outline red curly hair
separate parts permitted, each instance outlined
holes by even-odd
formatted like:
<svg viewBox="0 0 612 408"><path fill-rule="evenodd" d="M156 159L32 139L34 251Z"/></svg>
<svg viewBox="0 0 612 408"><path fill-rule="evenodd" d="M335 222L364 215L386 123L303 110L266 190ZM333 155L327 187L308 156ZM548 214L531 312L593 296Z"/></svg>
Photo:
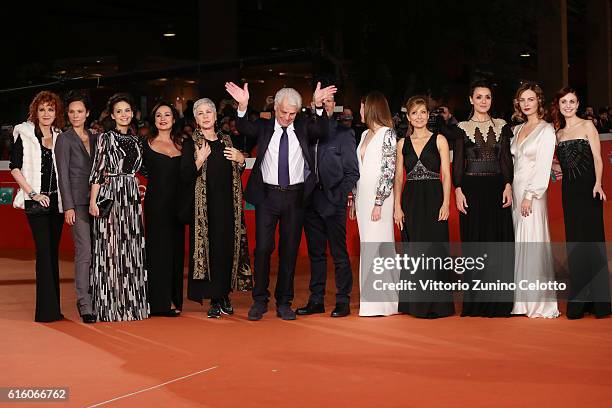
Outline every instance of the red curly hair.
<svg viewBox="0 0 612 408"><path fill-rule="evenodd" d="M41 104L48 104L55 109L55 118L52 124L52 126L62 130L65 125L63 104L59 96L53 92L47 91L41 91L33 99L29 106L29 113L28 120L34 123L35 126L38 126L38 109Z"/></svg>

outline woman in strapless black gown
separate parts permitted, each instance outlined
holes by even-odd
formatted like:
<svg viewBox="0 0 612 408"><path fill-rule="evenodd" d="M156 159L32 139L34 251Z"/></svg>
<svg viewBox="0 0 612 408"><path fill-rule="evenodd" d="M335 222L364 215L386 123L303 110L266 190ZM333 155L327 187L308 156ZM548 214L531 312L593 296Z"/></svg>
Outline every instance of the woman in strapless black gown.
<svg viewBox="0 0 612 408"><path fill-rule="evenodd" d="M148 177L144 211L145 215L146 253L150 310L152 315L174 317L179 315L183 301L183 284L185 224L179 221L178 215L180 166L181 160L182 138L179 133L176 121L178 114L175 108L168 102L160 102L152 110L151 117L154 121L151 137L147 141L143 141L143 160L144 168L140 170Z"/></svg>
<svg viewBox="0 0 612 408"><path fill-rule="evenodd" d="M410 256L444 257L448 255L447 246L449 239L448 223L450 190L450 158L448 145L444 136L433 134L426 128L427 120L429 115L425 98L417 96L409 99L406 104L407 116L413 131L398 142L394 194L395 201L394 220L402 232L402 241L410 243L403 245ZM431 268L413 273L404 269L400 272L400 280L415 282L414 290L400 292L398 311L422 318L436 318L449 316L454 314L452 291L424 289L420 284L427 281L448 282L449 273L442 269ZM402 192L403 176L404 168L406 172L406 182ZM421 149L420 154L415 149Z"/></svg>
<svg viewBox="0 0 612 408"><path fill-rule="evenodd" d="M585 313L590 313L599 318L611 315L609 272L606 253L603 212L603 202L606 198L601 186L603 167L600 151L600 142L598 133L591 121L581 119L576 116L578 100L575 90L569 88L565 88L557 93L553 103L553 118L558 140L557 155L561 171L555 166L558 175L562 175L562 199L570 278L569 283L569 295L566 314L569 319L578 319L583 317Z"/></svg>

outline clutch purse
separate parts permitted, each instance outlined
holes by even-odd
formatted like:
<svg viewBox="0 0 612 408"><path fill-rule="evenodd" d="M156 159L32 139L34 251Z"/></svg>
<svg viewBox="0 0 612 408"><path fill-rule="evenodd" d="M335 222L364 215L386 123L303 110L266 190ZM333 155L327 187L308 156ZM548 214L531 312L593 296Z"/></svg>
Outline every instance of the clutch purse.
<svg viewBox="0 0 612 408"><path fill-rule="evenodd" d="M114 200L110 198L102 198L95 203L97 204L99 211L99 217L103 218L108 217L110 213L113 206Z"/></svg>
<svg viewBox="0 0 612 408"><path fill-rule="evenodd" d="M42 206L38 201L32 200L25 200L24 206L24 210L27 215L34 216L50 214L51 210L50 206L46 207Z"/></svg>

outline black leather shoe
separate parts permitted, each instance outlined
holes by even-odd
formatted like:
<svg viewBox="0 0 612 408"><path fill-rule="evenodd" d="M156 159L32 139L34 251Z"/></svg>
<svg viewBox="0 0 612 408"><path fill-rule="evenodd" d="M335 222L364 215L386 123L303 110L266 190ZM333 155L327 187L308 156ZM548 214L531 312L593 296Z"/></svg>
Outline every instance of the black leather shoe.
<svg viewBox="0 0 612 408"><path fill-rule="evenodd" d="M170 309L170 310L162 312L154 312L150 313L151 316L158 317L179 317L181 313L181 311L177 309Z"/></svg>
<svg viewBox="0 0 612 408"><path fill-rule="evenodd" d="M226 315L233 315L234 311L234 310L228 295L220 300L220 307L221 313L225 314Z"/></svg>
<svg viewBox="0 0 612 408"><path fill-rule="evenodd" d="M255 302L251 307L248 313L248 320L252 321L256 321L261 319L268 309L268 307L267 303L259 302Z"/></svg>
<svg viewBox="0 0 612 408"><path fill-rule="evenodd" d="M97 319L95 315L91 314L85 314L81 315L83 322L84 323L89 324L96 323Z"/></svg>
<svg viewBox="0 0 612 408"><path fill-rule="evenodd" d="M295 320L296 318L296 314L291 308L289 305L279 305L277 309L277 317L279 317L284 320Z"/></svg>
<svg viewBox="0 0 612 408"><path fill-rule="evenodd" d="M317 303L307 302L309 303L305 306L297 309L296 312L299 315L309 315L313 314L324 313L325 311L324 304L322 303Z"/></svg>
<svg viewBox="0 0 612 408"><path fill-rule="evenodd" d="M210 308L207 313L207 317L210 318L220 318L221 316L221 307L219 302L217 301L212 301L211 304Z"/></svg>
<svg viewBox="0 0 612 408"><path fill-rule="evenodd" d="M349 303L337 303L334 309L331 313L331 317L344 317L350 314L350 307Z"/></svg>

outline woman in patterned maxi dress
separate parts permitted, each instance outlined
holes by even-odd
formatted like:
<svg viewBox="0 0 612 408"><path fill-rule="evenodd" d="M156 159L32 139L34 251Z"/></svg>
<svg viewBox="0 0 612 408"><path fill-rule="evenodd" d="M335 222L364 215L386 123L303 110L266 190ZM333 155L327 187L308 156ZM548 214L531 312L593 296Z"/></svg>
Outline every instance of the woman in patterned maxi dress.
<svg viewBox="0 0 612 408"><path fill-rule="evenodd" d="M139 320L147 318L149 314L146 289L147 279L144 256L145 242L138 182L135 176L142 163L142 145L130 127L133 114L131 97L126 94L116 94L109 99L108 109L117 127L102 134L98 139L95 158L90 179L91 189L90 212L95 218L93 225L93 249L91 283L93 307L99 321L114 321ZM100 217L100 210L96 204L103 198L113 199L112 209L107 217Z"/></svg>

